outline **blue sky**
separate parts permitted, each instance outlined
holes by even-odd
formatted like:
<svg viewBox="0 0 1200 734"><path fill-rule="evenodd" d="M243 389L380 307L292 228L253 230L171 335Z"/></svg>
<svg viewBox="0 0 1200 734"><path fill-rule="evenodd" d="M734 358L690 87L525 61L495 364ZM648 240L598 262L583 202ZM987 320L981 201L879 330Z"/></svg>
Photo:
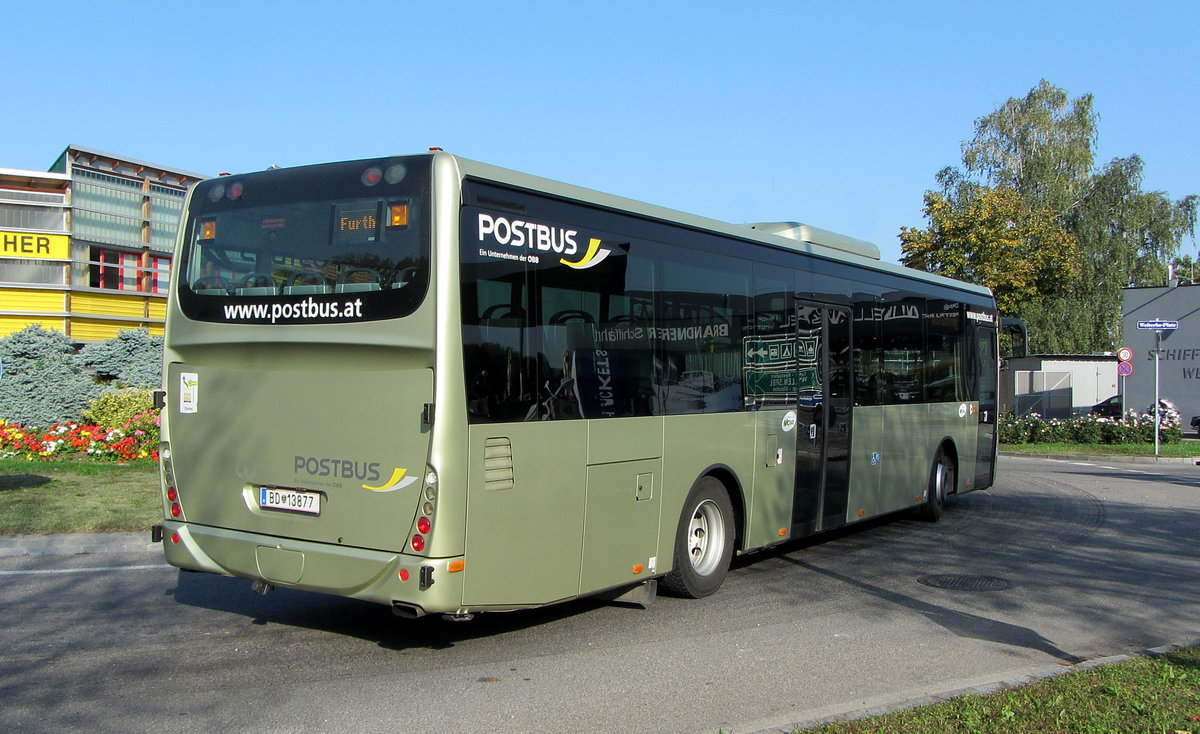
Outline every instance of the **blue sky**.
<svg viewBox="0 0 1200 734"><path fill-rule="evenodd" d="M1200 192L1198 2L233 2L69 2L0 0L6 110L0 118L0 167L45 170L69 143L205 174L423 151L433 145L467 157L727 221L796 220L878 243L886 261L898 260L900 226L923 226L922 198L940 168L960 163L961 143L973 135L973 121L1045 79L1076 96L1091 92L1100 118L1097 165L1136 152L1145 162L1144 190L1164 191L1173 199Z"/></svg>

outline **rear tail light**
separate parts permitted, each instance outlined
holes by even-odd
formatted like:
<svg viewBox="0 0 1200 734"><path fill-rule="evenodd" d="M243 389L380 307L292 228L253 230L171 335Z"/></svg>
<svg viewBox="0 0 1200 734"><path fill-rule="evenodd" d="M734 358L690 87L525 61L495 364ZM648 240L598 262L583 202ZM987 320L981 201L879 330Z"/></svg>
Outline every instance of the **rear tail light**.
<svg viewBox="0 0 1200 734"><path fill-rule="evenodd" d="M432 517L435 513L436 508L438 476L434 470L429 469L424 478L423 499L420 508L420 513L414 523L413 527L414 533L410 541L411 548L418 553L424 551L428 543L427 536L432 532Z"/></svg>
<svg viewBox="0 0 1200 734"><path fill-rule="evenodd" d="M169 443L164 442L160 446L160 464L167 502L167 509L172 519L181 519L183 514L182 508L173 469L172 455Z"/></svg>

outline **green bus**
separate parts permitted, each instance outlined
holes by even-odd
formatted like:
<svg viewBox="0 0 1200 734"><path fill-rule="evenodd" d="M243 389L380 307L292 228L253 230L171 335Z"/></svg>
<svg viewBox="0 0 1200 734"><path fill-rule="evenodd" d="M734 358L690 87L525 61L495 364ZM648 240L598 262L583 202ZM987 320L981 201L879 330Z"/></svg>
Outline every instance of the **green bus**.
<svg viewBox="0 0 1200 734"><path fill-rule="evenodd" d="M426 154L271 170L209 179L190 191L179 235L167 317L161 454L165 557L181 569L249 578L261 593L282 586L369 600L410 618L436 613L455 619L597 595L646 603L659 587L691 598L711 594L725 577L733 556L906 509L940 518L946 496L992 485L996 457L997 310L988 289L884 263L874 245L796 223L727 224L475 162L434 149Z"/></svg>

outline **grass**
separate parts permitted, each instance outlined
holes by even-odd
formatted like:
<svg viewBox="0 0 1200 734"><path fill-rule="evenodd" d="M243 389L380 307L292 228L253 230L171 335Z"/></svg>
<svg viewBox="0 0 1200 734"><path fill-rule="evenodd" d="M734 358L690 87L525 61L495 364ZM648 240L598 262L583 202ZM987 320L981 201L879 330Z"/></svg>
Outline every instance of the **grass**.
<svg viewBox="0 0 1200 734"><path fill-rule="evenodd" d="M149 460L121 464L63 460L52 462L30 461L18 458L0 459L0 534L130 531L143 531L162 519L162 507L159 493L157 464Z"/></svg>
<svg viewBox="0 0 1200 734"><path fill-rule="evenodd" d="M938 704L850 722L831 723L808 731L818 734L877 734L896 732L916 734L943 734L949 732L980 734L1001 734L1035 732L1095 734L1102 732L1200 732L1200 647L1188 647L1158 656L1139 657L1127 662L1078 671L1028 685L984 695L968 695Z"/></svg>
<svg viewBox="0 0 1200 734"><path fill-rule="evenodd" d="M1037 444L1001 444L999 451L1036 454L1062 454L1092 456L1121 456L1154 457L1154 447L1152 443L1144 444L1089 444L1067 443L1039 443ZM1200 457L1200 442L1185 440L1179 443L1160 445L1159 456L1167 458L1183 458Z"/></svg>

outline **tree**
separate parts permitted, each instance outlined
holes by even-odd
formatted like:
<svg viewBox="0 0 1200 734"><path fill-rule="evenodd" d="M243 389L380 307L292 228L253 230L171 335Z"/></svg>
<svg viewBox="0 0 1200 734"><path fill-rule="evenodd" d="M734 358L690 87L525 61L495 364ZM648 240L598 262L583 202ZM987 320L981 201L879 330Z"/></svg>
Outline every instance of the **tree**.
<svg viewBox="0 0 1200 734"><path fill-rule="evenodd" d="M1175 258L1172 263L1172 269L1176 280L1183 285L1195 285L1200 283L1196 270L1197 263L1195 258L1191 255L1184 256Z"/></svg>
<svg viewBox="0 0 1200 734"><path fill-rule="evenodd" d="M1194 195L1173 202L1163 193L1141 191L1142 161L1136 155L1115 159L1099 171L1093 171L1097 119L1090 94L1071 100L1066 92L1043 80L1022 99L1011 98L997 110L975 121L975 137L963 145L962 168L945 168L935 176L941 192L926 192L924 213L931 223L928 231L903 227L900 234L903 264L979 282L994 288L1002 314L1022 317L1029 326L1031 349L1046 353L1112 351L1120 341L1121 289L1129 285L1165 284L1167 263L1177 254L1183 236L1194 233L1197 199Z"/></svg>
<svg viewBox="0 0 1200 734"><path fill-rule="evenodd" d="M1014 313L1024 303L1042 294L1061 293L1074 280L1077 256L1074 238L1058 223L1054 212L1046 208L1033 209L1012 187L984 189L959 205L938 193L926 192L925 216L931 221L928 229L903 228L900 237L904 254L900 261L907 266L985 285L993 290L1002 313Z"/></svg>
<svg viewBox="0 0 1200 734"><path fill-rule="evenodd" d="M1080 252L1079 276L1072 288L1073 301L1080 305L1077 318L1088 324L1084 349L1112 351L1121 341L1122 289L1128 286L1164 285L1167 280L1167 262L1177 253L1182 237L1193 230L1196 214L1196 196L1173 202L1162 192L1145 193L1141 189L1143 162L1135 156L1115 159L1091 177L1088 189L1078 206L1064 215L1067 226L1076 236Z"/></svg>
<svg viewBox="0 0 1200 734"><path fill-rule="evenodd" d="M1071 101L1066 92L1043 79L1022 99L1009 98L999 109L975 121L975 139L963 146L963 164L967 177L991 187L1011 187L1034 206L1065 212L1077 205L1086 187L1093 164L1093 147L1097 138L1097 116L1093 110L1093 98L1088 93Z"/></svg>

